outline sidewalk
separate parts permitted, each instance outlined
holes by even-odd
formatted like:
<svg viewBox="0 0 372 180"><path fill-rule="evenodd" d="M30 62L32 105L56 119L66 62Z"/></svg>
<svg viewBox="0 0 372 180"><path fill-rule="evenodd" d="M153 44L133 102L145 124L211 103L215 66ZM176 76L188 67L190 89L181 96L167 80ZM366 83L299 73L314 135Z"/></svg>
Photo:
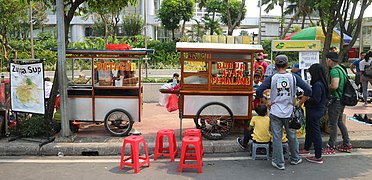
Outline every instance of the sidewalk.
<svg viewBox="0 0 372 180"><path fill-rule="evenodd" d="M112 137L105 129L102 124L98 125L91 123L89 124L84 124L77 134L71 138L63 138L57 137L55 141L45 145L40 148L38 142L32 142L19 139L11 142L6 138L0 139L0 156L23 155L45 155L56 156L59 152L69 156L80 155L84 152L89 152L98 153L100 156L105 155L120 155L124 137ZM143 121L139 123L134 123L134 128L141 132L147 142L150 154L154 151L156 132L160 129L174 129L177 137L178 146L180 145L179 134L179 128L180 122L178 116L178 111L170 113L165 108L160 106L155 103L144 104L143 108ZM372 148L372 127L346 119L346 124L348 128L350 137L354 148ZM241 136L243 133L233 133L221 141L211 141L203 138L203 145L206 153L238 152L242 151L235 141L236 137ZM372 108L372 104L367 108L363 107L360 102L356 107L347 107L344 112L348 117L352 117L354 113L358 114L371 113ZM192 119L184 119L182 125L183 129L194 128L194 124ZM326 134L322 136L324 145L329 137ZM304 138L300 140L300 148L303 148ZM338 141L341 141L341 137L339 134Z"/></svg>

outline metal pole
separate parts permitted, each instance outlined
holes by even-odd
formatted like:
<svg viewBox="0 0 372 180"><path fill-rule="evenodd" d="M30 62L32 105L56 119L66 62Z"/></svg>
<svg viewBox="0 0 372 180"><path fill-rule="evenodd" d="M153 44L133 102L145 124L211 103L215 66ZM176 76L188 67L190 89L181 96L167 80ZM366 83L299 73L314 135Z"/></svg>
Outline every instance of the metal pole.
<svg viewBox="0 0 372 180"><path fill-rule="evenodd" d="M359 45L359 54L362 52L363 52L363 47L364 49L363 44L363 32L362 34L363 28L363 20L361 26L360 30ZM359 56L357 57L361 58Z"/></svg>
<svg viewBox="0 0 372 180"><path fill-rule="evenodd" d="M34 53L33 38L33 28L32 13L32 1L30 1L29 11L30 15L29 20L30 18L30 38L31 54L31 59L34 59Z"/></svg>
<svg viewBox="0 0 372 180"><path fill-rule="evenodd" d="M147 0L144 0L144 26L145 24L144 29L144 35L145 36L144 39L145 37L144 41L145 39L144 45L146 50L147 48ZM145 58L145 73L146 71L145 77L148 78L148 58L146 53L144 60Z"/></svg>
<svg viewBox="0 0 372 180"><path fill-rule="evenodd" d="M56 2L57 18L57 28L58 36L57 41L58 63L58 78L60 98L61 108L60 106L61 114L61 133L63 137L67 137L71 135L71 132L69 126L69 122L66 117L67 113L66 109L67 105L67 90L66 73L65 56L66 52L65 37L64 11L64 5L63 0L57 0Z"/></svg>
<svg viewBox="0 0 372 180"><path fill-rule="evenodd" d="M262 43L261 42L261 32L262 28L261 23L261 14L262 0L259 0L259 25L258 40L258 44Z"/></svg>

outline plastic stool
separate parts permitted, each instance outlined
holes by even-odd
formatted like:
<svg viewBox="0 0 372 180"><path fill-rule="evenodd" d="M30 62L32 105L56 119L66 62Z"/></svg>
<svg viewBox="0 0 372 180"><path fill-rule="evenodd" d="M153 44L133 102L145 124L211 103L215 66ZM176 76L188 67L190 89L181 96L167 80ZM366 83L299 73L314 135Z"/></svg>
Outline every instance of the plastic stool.
<svg viewBox="0 0 372 180"><path fill-rule="evenodd" d="M203 157L204 155L204 151L203 147L202 138L201 130L199 129L187 129L186 131L185 129L184 136L184 137L188 136L192 136L199 137L200 139L201 147L201 152ZM191 147L187 149L188 153L190 151L194 151L196 150L192 147Z"/></svg>
<svg viewBox="0 0 372 180"><path fill-rule="evenodd" d="M285 159L289 159L289 154L290 150L289 152L289 146L287 142L283 142L282 144L283 148L283 152L284 156Z"/></svg>
<svg viewBox="0 0 372 180"><path fill-rule="evenodd" d="M178 154L178 150L174 130L168 129L163 129L165 130L160 130L157 132L155 149L154 152L154 161L156 160L158 156L168 156L171 158L171 162L174 162L175 156L179 155ZM163 142L164 136L166 136L168 140L168 147L166 148L164 148L164 146ZM165 153L162 151L167 151L170 153Z"/></svg>
<svg viewBox="0 0 372 180"><path fill-rule="evenodd" d="M124 142L122 148L121 158L120 163L120 170L122 170L123 165L128 166L130 166L134 168L134 173L138 173L141 166L145 164L148 164L148 167L150 167L150 161L149 159L147 146L144 138L142 137L144 136L129 136L125 138L124 137ZM125 158L125 148L126 144L130 144L131 146L131 154L129 157ZM145 157L143 156L139 156L140 150L139 151L140 143L143 143L145 153ZM141 163L140 160L143 160Z"/></svg>
<svg viewBox="0 0 372 180"><path fill-rule="evenodd" d="M203 165L201 153L201 148L200 139L199 137L187 136L182 139L182 147L180 161L179 168L179 172L183 172L183 168L196 168L198 169L198 173L202 173L202 165ZM187 150L191 144L195 149L195 158L193 157L187 156ZM196 164L186 164L185 161L188 160L196 160Z"/></svg>
<svg viewBox="0 0 372 180"><path fill-rule="evenodd" d="M267 158L265 159L269 160L269 143L258 143L252 142L252 159L255 160L257 159L255 158ZM263 155L257 154L257 149L262 149L260 148L264 148L266 154Z"/></svg>

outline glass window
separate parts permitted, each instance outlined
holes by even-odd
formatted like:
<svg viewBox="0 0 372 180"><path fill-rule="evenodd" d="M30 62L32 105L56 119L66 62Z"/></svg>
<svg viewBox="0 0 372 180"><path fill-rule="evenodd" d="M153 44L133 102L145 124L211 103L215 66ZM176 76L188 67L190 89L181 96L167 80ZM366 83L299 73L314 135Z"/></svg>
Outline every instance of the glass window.
<svg viewBox="0 0 372 180"><path fill-rule="evenodd" d="M208 68L207 69L208 63L205 61L184 61L184 72L207 72Z"/></svg>
<svg viewBox="0 0 372 180"><path fill-rule="evenodd" d="M206 77L198 76L194 75L196 76L190 76L184 77L183 82L184 80L184 84L207 84L208 82L208 78Z"/></svg>
<svg viewBox="0 0 372 180"><path fill-rule="evenodd" d="M139 80L136 61L127 59L95 59L95 66L94 73L95 85L98 86L138 86Z"/></svg>
<svg viewBox="0 0 372 180"><path fill-rule="evenodd" d="M92 64L91 63L91 59L89 58L67 58L66 61L66 74L68 78L68 83L71 85L90 85L92 84L91 77L92 73L91 68Z"/></svg>
<svg viewBox="0 0 372 180"><path fill-rule="evenodd" d="M212 62L212 67L211 84L214 85L249 85L250 83L251 62L243 62L239 61L235 62L213 61L215 62Z"/></svg>

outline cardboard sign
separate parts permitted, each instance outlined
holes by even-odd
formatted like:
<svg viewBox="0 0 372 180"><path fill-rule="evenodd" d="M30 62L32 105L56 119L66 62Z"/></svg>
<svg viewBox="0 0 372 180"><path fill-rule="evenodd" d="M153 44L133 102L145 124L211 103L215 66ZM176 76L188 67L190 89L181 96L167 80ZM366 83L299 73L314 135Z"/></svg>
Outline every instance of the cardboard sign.
<svg viewBox="0 0 372 180"><path fill-rule="evenodd" d="M41 114L45 114L44 83L44 71L42 63L24 64L23 65L11 63L10 66L11 90L11 107L13 111L25 112Z"/></svg>

